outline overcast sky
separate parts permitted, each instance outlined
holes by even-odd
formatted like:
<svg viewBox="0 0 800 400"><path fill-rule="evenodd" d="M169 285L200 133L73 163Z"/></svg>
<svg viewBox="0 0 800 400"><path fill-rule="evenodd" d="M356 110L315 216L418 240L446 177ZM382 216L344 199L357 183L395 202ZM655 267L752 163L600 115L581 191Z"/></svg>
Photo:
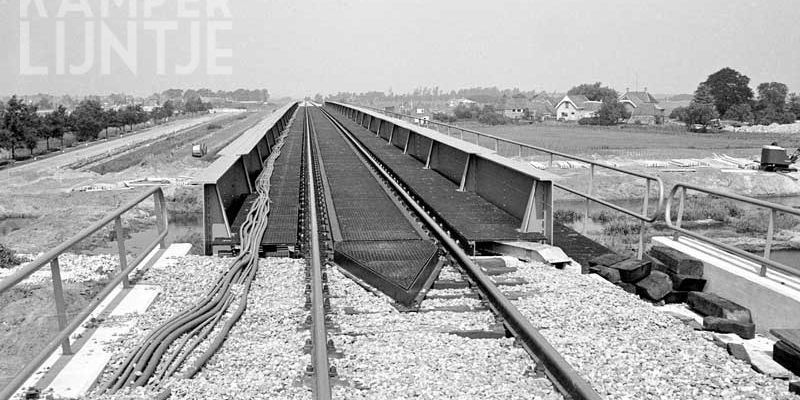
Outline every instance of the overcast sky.
<svg viewBox="0 0 800 400"><path fill-rule="evenodd" d="M437 0L328 0L322 1L228 0L229 17L223 0L182 0L186 7L178 11L175 0L167 0L170 6L158 6L159 0L138 0L137 10L128 9L130 0L104 0L122 5L122 9L112 8L104 19L99 0L40 0L47 10L38 10L37 0L0 0L0 44L6 56L0 61L0 95L35 92L81 94L120 92L146 94L172 87L208 87L214 89L267 88L274 94L299 96L346 91L389 90L407 92L418 86L437 86L445 90L476 86L517 87L530 90L565 91L577 83L601 81L619 90L648 87L654 93L691 93L700 80L727 65L751 77L751 87L765 81L785 82L792 91L800 91L800 5L797 0L744 1L726 0L677 0L668 1L616 0L509 1ZM129 21L137 39L136 51L127 61L135 60L136 73L112 50L107 72L102 65L102 23L125 46ZM158 73L157 29L150 25L175 23L176 29L166 31L166 50L162 73ZM65 64L76 66L83 64L86 45L93 49L94 59L85 65L88 72L59 66L58 46L63 47ZM212 72L207 63L210 46L221 52ZM66 39L59 45L57 21L63 21ZM23 25L30 25L29 52L20 43L26 42ZM196 41L201 61L191 68ZM207 43L210 30L216 30L216 46ZM144 3L153 4L150 16L145 14ZM187 66L190 72L176 73L176 67ZM31 58L22 72L21 58ZM94 30L93 37L83 33L87 27ZM225 49L232 49L232 57L225 58ZM20 12L21 4L28 4L27 11ZM211 4L211 16L204 8Z"/></svg>

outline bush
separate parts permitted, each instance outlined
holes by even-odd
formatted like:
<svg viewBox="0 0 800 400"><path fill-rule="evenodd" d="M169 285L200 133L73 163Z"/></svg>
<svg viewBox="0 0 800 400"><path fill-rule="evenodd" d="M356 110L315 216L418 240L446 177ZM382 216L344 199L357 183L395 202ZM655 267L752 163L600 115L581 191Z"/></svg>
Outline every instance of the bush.
<svg viewBox="0 0 800 400"><path fill-rule="evenodd" d="M235 118L238 120L243 120L248 118L248 115L246 113L242 113Z"/></svg>
<svg viewBox="0 0 800 400"><path fill-rule="evenodd" d="M488 111L490 112L485 112L478 116L478 122L489 125L502 125L507 123L507 119L503 115L493 111Z"/></svg>
<svg viewBox="0 0 800 400"><path fill-rule="evenodd" d="M683 219L685 221L694 221L707 219L711 219L716 221L725 222L731 219L740 217L744 214L744 210L732 201L724 200L712 196L708 197L689 197L686 199ZM674 209L677 214L677 205Z"/></svg>
<svg viewBox="0 0 800 400"><path fill-rule="evenodd" d="M432 118L433 120L448 123L456 122L457 118L453 115L452 115L445 113L440 113L436 112L438 113L433 113Z"/></svg>
<svg viewBox="0 0 800 400"><path fill-rule="evenodd" d="M17 256L16 252L2 244L0 244L0 269L8 269L16 266L22 263L24 260Z"/></svg>
<svg viewBox="0 0 800 400"><path fill-rule="evenodd" d="M757 233L762 234L768 232L769 216L770 211L758 209L760 210L751 210L745 213L739 218L733 219L732 224L733 228L739 233ZM795 229L800 223L800 218L779 212L774 222L774 231Z"/></svg>
<svg viewBox="0 0 800 400"><path fill-rule="evenodd" d="M581 221L583 219L583 215L575 210L569 209L557 209L553 214L553 218L556 222L565 223L572 223L577 221Z"/></svg>
<svg viewBox="0 0 800 400"><path fill-rule="evenodd" d="M596 223L605 224L615 219L615 218L612 212L604 210L594 212L590 215L590 219Z"/></svg>
<svg viewBox="0 0 800 400"><path fill-rule="evenodd" d="M222 128L222 126L218 124L210 124L207 126L207 130L211 131L212 130L217 130Z"/></svg>
<svg viewBox="0 0 800 400"><path fill-rule="evenodd" d="M632 218L618 218L609 222L603 226L603 234L610 236L623 236L638 235L641 230L641 225L639 221Z"/></svg>

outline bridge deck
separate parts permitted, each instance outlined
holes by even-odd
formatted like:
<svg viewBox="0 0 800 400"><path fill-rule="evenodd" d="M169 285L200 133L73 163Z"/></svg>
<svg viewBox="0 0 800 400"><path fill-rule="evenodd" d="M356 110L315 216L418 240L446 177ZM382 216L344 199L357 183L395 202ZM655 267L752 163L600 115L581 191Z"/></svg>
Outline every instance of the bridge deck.
<svg viewBox="0 0 800 400"><path fill-rule="evenodd" d="M380 185L370 171L332 124L325 118L320 110L311 107L310 113L315 129L321 167L327 180L330 199L333 210L329 209L334 241L334 256L337 263L405 305L410 305L433 273L438 260L438 248L433 242L422 236L422 232L398 206Z"/></svg>
<svg viewBox="0 0 800 400"><path fill-rule="evenodd" d="M514 240L535 241L542 241L546 238L540 233L521 233L518 229L521 225L521 221L473 192L457 190L457 185L436 171L425 169L421 162L390 143L352 121L337 114L337 119L353 133L370 151L390 168L418 196L433 209L436 214L450 225L463 240L473 242L506 241Z"/></svg>

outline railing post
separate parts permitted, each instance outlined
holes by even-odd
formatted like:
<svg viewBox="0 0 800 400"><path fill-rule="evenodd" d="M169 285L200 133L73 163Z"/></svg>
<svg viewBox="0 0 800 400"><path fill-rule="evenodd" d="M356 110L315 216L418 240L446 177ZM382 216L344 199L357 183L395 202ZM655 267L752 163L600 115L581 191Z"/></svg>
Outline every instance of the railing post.
<svg viewBox="0 0 800 400"><path fill-rule="evenodd" d="M551 152L550 155L549 168L553 168L554 156Z"/></svg>
<svg viewBox="0 0 800 400"><path fill-rule="evenodd" d="M499 152L499 138L495 138L495 143L494 150L495 152Z"/></svg>
<svg viewBox="0 0 800 400"><path fill-rule="evenodd" d="M167 229L167 223L166 206L164 196L162 191L158 191L154 193L156 215L157 219L157 225L158 233L161 234ZM160 242L160 249L166 249L166 236Z"/></svg>
<svg viewBox="0 0 800 400"><path fill-rule="evenodd" d="M644 220L641 220L640 223L639 246L638 245L637 257L640 261L643 257L644 251L644 238L647 226ZM649 202L649 195L651 182L650 179L646 179L646 190L644 194L642 216L647 217Z"/></svg>
<svg viewBox="0 0 800 400"><path fill-rule="evenodd" d="M681 228L682 219L683 217L685 197L686 195L686 188L682 186L679 201L679 205L677 217L676 222L676 227ZM680 237L680 233L676 230L673 235L673 240L677 241Z"/></svg>
<svg viewBox="0 0 800 400"><path fill-rule="evenodd" d="M521 161L523 158L523 147L524 146L520 145L518 147L518 155Z"/></svg>
<svg viewBox="0 0 800 400"><path fill-rule="evenodd" d="M588 229L588 224L590 204L590 198L593 194L593 183L595 172L595 165L591 163L590 168L590 173L588 193L589 196L585 200L585 205L583 227L583 234L585 235Z"/></svg>
<svg viewBox="0 0 800 400"><path fill-rule="evenodd" d="M770 259L771 249L773 241L774 230L774 226L777 212L774 208L770 212L768 225L767 238L765 247L764 252L764 259ZM762 264L760 275L763 276L767 275L767 264Z"/></svg>
<svg viewBox="0 0 800 400"><path fill-rule="evenodd" d="M66 329L67 325L66 307L63 292L62 282L58 257L56 257L50 262L54 295L59 331ZM69 335L62 340L61 346L63 355L68 355L72 354L69 338Z"/></svg>
<svg viewBox="0 0 800 400"><path fill-rule="evenodd" d="M120 216L115 217L115 227L116 235L118 246L119 253L120 271L125 271L127 268L127 254L124 241L125 240L122 221ZM130 288L130 283L127 274L125 274L122 279L123 288Z"/></svg>
<svg viewBox="0 0 800 400"><path fill-rule="evenodd" d="M447 135L450 136L451 136L451 132L449 124L447 127Z"/></svg>

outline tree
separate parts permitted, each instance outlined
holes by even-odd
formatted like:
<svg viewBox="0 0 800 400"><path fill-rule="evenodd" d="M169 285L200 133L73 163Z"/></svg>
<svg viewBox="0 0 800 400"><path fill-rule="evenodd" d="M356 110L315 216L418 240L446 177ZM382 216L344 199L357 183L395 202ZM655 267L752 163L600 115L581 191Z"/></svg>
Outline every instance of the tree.
<svg viewBox="0 0 800 400"><path fill-rule="evenodd" d="M711 87L704 83L701 83L696 90L692 99L692 103L699 104L712 105L716 107L716 100L711 91Z"/></svg>
<svg viewBox="0 0 800 400"><path fill-rule="evenodd" d="M719 118L719 114L714 106L709 104L704 104L692 103L687 110L687 120L683 121L689 126L696 124L700 124L707 127L711 120Z"/></svg>
<svg viewBox="0 0 800 400"><path fill-rule="evenodd" d="M771 82L759 84L757 88L759 105L765 108L771 106L778 110L783 110L786 104L786 100L788 93L788 89L785 84L777 82Z"/></svg>
<svg viewBox="0 0 800 400"><path fill-rule="evenodd" d="M481 110L476 104L472 103L470 104L460 104L454 108L454 113L455 117L459 119L470 119L477 118Z"/></svg>
<svg viewBox="0 0 800 400"><path fill-rule="evenodd" d="M750 105L746 103L737 104L730 107L723 116L723 119L739 121L743 122L752 123L755 118L754 114Z"/></svg>
<svg viewBox="0 0 800 400"><path fill-rule="evenodd" d="M35 106L30 106L19 100L15 95L8 102L3 115L3 127L8 132L4 134L4 138L5 146L11 149L12 158L16 157L16 148L21 146L28 147L32 153L36 146L37 141L37 137L40 133L41 125L37 115Z"/></svg>
<svg viewBox="0 0 800 400"><path fill-rule="evenodd" d="M787 106L789 112L790 112L796 115L796 116L800 116L800 94L794 93L792 93L789 98L789 102Z"/></svg>
<svg viewBox="0 0 800 400"><path fill-rule="evenodd" d="M598 113L597 118L599 123L603 125L612 125L616 124L621 120L629 118L629 114L625 109L623 105L615 97L605 100Z"/></svg>
<svg viewBox="0 0 800 400"><path fill-rule="evenodd" d="M602 82L596 82L592 84L587 84L589 83L579 85L572 88L566 93L569 95L585 95L589 100L596 101L601 101L605 102L612 99L617 100L619 96L615 90L608 87L602 87Z"/></svg>
<svg viewBox="0 0 800 400"><path fill-rule="evenodd" d="M714 105L720 115L724 115L732 105L747 103L753 99L753 92L748 85L750 80L748 77L731 68L726 67L708 76L707 80L703 82L708 88L715 101Z"/></svg>
<svg viewBox="0 0 800 400"><path fill-rule="evenodd" d="M49 143L49 139L60 139L62 150L64 146L63 137L67 130L69 122L65 106L59 105L56 109L45 117L43 122L47 149L50 150Z"/></svg>
<svg viewBox="0 0 800 400"><path fill-rule="evenodd" d="M677 107L670 112L669 118L684 122L688 121L688 107L682 106L681 107Z"/></svg>
<svg viewBox="0 0 800 400"><path fill-rule="evenodd" d="M102 107L98 101L86 99L80 102L72 114L73 123L76 131L76 135L79 140L83 141L97 138L104 126L104 113Z"/></svg>

